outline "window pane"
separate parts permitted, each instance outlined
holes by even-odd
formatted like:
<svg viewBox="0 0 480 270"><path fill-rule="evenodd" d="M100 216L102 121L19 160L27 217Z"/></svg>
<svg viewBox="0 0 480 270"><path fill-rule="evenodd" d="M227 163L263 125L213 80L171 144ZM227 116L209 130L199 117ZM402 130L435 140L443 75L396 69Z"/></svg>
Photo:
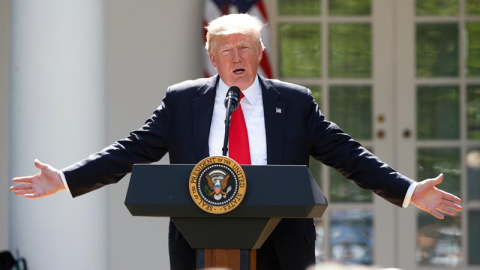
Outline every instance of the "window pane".
<svg viewBox="0 0 480 270"><path fill-rule="evenodd" d="M480 22L470 22L466 24L467 30L467 77L480 77ZM480 7L480 2L478 4Z"/></svg>
<svg viewBox="0 0 480 270"><path fill-rule="evenodd" d="M346 179L346 178L334 169L330 167L329 171L330 177L330 196L329 200L332 202L344 203L353 202L372 202L372 192L369 190L363 189L356 185L354 181Z"/></svg>
<svg viewBox="0 0 480 270"><path fill-rule="evenodd" d="M315 101L316 101L320 108L321 110L322 104L322 95L321 86L315 85L306 85L304 86L308 88L311 90L312 94L313 97Z"/></svg>
<svg viewBox="0 0 480 270"><path fill-rule="evenodd" d="M459 215L451 217L452 216L447 216L442 220L437 219L429 214L423 212L418 215L417 226L418 230L417 235L417 248L416 252L417 262L420 265L445 266L455 266L459 265L462 259L461 224L461 219Z"/></svg>
<svg viewBox="0 0 480 270"><path fill-rule="evenodd" d="M373 211L366 209L353 209L349 210L335 210L331 211L330 228L330 250L331 258L337 262L369 265L373 264L373 245L374 241L373 236Z"/></svg>
<svg viewBox="0 0 480 270"><path fill-rule="evenodd" d="M459 10L458 5L458 0L416 0L416 14L419 15L457 15Z"/></svg>
<svg viewBox="0 0 480 270"><path fill-rule="evenodd" d="M460 119L459 110L459 90L457 86L423 86L417 88L417 137L419 140L432 139L459 139L459 123Z"/></svg>
<svg viewBox="0 0 480 270"><path fill-rule="evenodd" d="M419 181L424 179L437 177L440 173L444 174L443 182L436 187L456 195L460 195L460 178L461 174L460 167L460 150L457 148L422 148L417 150L417 167L418 165L417 178Z"/></svg>
<svg viewBox="0 0 480 270"><path fill-rule="evenodd" d="M478 0L466 0L466 13L469 14L480 14L480 6Z"/></svg>
<svg viewBox="0 0 480 270"><path fill-rule="evenodd" d="M469 231L468 233L470 241L469 242L469 262L467 262L471 265L480 265L480 241L477 240L480 239L480 211L476 210L474 211L469 211L468 224Z"/></svg>
<svg viewBox="0 0 480 270"><path fill-rule="evenodd" d="M321 10L320 7L320 0L278 0L278 13L281 15L320 15Z"/></svg>
<svg viewBox="0 0 480 270"><path fill-rule="evenodd" d="M348 78L371 77L372 42L371 39L371 28L370 24L341 24L331 24L329 27L329 76L333 78L339 78L337 77Z"/></svg>
<svg viewBox="0 0 480 270"><path fill-rule="evenodd" d="M416 69L417 77L454 77L458 76L459 62L458 33L458 27L457 23L447 23L437 24L423 23L421 24L417 24L416 31Z"/></svg>
<svg viewBox="0 0 480 270"><path fill-rule="evenodd" d="M329 14L332 15L369 15L371 12L371 5L370 0L329 0Z"/></svg>
<svg viewBox="0 0 480 270"><path fill-rule="evenodd" d="M321 77L321 47L320 24L302 24L284 23L279 25L279 33L280 73L280 77Z"/></svg>
<svg viewBox="0 0 480 270"><path fill-rule="evenodd" d="M325 245L326 239L325 231L325 227L323 219L315 219L316 236L315 247L315 252L316 262L325 262L327 259L327 253Z"/></svg>
<svg viewBox="0 0 480 270"><path fill-rule="evenodd" d="M467 154L466 159L467 170L468 192L468 201L479 200L480 202L480 148L476 149L470 149Z"/></svg>
<svg viewBox="0 0 480 270"><path fill-rule="evenodd" d="M480 85L474 86L472 85L467 87L467 114L468 138L474 140L480 140Z"/></svg>
<svg viewBox="0 0 480 270"><path fill-rule="evenodd" d="M353 138L361 140L362 139L368 140L372 138L372 92L370 86L330 86L329 96L330 112L329 119L337 124L346 132L350 134Z"/></svg>
<svg viewBox="0 0 480 270"><path fill-rule="evenodd" d="M309 165L309 169L311 173L314 177L318 185L322 188L321 175L322 163L319 161L311 157L310 158Z"/></svg>

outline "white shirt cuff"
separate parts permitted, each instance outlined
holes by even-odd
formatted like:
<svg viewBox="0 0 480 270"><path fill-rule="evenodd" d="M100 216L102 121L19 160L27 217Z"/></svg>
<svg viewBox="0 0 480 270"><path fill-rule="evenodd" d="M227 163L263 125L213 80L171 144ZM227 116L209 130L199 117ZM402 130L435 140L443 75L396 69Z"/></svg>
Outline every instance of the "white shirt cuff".
<svg viewBox="0 0 480 270"><path fill-rule="evenodd" d="M66 190L72 197L73 199L73 197L69 189L68 185L66 181L66 178L63 172L64 171L58 170L58 172L66 189Z"/></svg>
<svg viewBox="0 0 480 270"><path fill-rule="evenodd" d="M411 198L413 194L418 183L416 182L412 182L412 183L407 191L407 192L404 199L402 206L403 208L407 208L409 206Z"/></svg>

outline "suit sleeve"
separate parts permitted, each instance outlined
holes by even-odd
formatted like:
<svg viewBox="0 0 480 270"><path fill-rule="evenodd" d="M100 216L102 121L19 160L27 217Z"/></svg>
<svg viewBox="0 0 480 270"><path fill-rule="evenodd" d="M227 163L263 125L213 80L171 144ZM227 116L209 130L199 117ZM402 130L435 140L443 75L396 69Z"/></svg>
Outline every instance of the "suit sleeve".
<svg viewBox="0 0 480 270"><path fill-rule="evenodd" d="M150 163L160 160L168 151L168 136L172 111L169 94L169 90L167 90L167 94L162 103L142 127L130 133L128 137L118 141L98 152L91 155L87 158L67 167L62 170L65 176L70 191L73 197L79 196L109 184L116 183L132 170L133 164L140 163Z"/></svg>
<svg viewBox="0 0 480 270"><path fill-rule="evenodd" d="M371 190L388 201L396 205L401 207L408 189L413 181L395 170L371 153L349 135L341 130L334 122L327 121L312 97L310 91L308 91L307 109L306 116L310 130L312 144L310 153L314 158L335 169L348 179L353 180L356 184L362 188Z"/></svg>

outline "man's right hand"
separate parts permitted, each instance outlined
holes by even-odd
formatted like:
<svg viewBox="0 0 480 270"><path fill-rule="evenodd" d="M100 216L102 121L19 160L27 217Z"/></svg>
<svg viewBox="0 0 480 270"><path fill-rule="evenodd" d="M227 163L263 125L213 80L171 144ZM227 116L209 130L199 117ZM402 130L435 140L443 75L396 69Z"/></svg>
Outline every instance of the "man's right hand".
<svg viewBox="0 0 480 270"><path fill-rule="evenodd" d="M41 171L37 175L31 176L21 177L17 177L12 180L13 183L21 183L18 185L10 187L10 191L14 192L15 195L22 196L28 198L39 198L51 195L58 192L66 189L61 178L59 171L53 167L47 164L44 164L37 160L35 160L34 165Z"/></svg>

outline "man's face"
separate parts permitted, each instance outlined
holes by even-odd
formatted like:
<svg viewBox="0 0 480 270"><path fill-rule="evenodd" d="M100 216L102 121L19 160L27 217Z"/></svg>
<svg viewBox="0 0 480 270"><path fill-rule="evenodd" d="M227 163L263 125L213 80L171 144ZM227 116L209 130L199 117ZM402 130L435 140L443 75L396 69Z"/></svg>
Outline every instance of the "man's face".
<svg viewBox="0 0 480 270"><path fill-rule="evenodd" d="M227 86L237 86L243 91L253 84L256 76L259 63L262 58L262 51L258 42L252 35L246 34L232 34L227 36L218 36L214 41L214 47L209 55L212 65L218 70L220 77Z"/></svg>

